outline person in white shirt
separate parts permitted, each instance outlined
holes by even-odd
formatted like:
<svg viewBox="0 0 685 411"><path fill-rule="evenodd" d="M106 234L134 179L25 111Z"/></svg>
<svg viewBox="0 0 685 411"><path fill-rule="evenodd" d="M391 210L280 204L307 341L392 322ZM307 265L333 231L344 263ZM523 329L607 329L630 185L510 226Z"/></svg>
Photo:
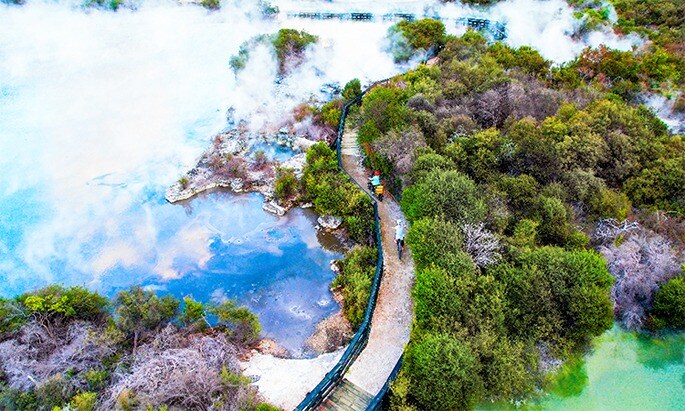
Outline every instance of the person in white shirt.
<svg viewBox="0 0 685 411"><path fill-rule="evenodd" d="M402 254L403 249L404 251L405 226L401 219L396 220L395 233L395 238L398 250L399 259L401 260Z"/></svg>

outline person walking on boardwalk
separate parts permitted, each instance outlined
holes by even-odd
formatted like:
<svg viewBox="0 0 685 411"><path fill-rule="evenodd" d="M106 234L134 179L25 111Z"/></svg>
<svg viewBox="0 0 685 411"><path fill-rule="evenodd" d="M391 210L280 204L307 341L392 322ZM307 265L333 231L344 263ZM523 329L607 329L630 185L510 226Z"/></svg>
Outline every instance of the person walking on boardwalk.
<svg viewBox="0 0 685 411"><path fill-rule="evenodd" d="M405 226L401 219L397 219L395 229L395 238L398 252L398 256L401 261L402 258L402 253L404 249Z"/></svg>
<svg viewBox="0 0 685 411"><path fill-rule="evenodd" d="M368 188L371 193L376 195L379 201L383 200L384 187L381 183L380 177L380 173L377 169L373 175L373 176L369 178Z"/></svg>

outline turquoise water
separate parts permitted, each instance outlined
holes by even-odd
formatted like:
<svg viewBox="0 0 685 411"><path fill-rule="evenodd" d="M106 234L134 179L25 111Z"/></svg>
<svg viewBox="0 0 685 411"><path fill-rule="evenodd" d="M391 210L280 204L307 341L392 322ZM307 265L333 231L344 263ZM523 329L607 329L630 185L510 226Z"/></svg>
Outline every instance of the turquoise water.
<svg viewBox="0 0 685 411"><path fill-rule="evenodd" d="M564 380L560 386L555 388L550 396L538 404L538 408L553 410L685 410L685 335L675 335L657 339L624 331L616 326L594 341L594 350L584 361L576 364L572 373L575 377Z"/></svg>
<svg viewBox="0 0 685 411"><path fill-rule="evenodd" d="M521 406L520 409L539 410L608 410L624 411L629 410L643 411L681 410L685 409L685 334L666 336L662 338L654 338L622 330L617 325L613 328L594 340L592 351L584 357L570 362L563 367L559 378L541 400ZM516 409L512 407L487 407L487 409Z"/></svg>

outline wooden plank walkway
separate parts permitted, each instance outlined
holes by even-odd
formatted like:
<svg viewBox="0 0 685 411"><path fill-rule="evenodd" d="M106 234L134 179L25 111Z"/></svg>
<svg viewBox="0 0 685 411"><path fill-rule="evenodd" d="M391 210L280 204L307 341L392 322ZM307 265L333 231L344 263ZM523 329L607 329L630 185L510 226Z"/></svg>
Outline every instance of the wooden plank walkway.
<svg viewBox="0 0 685 411"><path fill-rule="evenodd" d="M345 379L344 379L316 410L322 411L364 411L369 405L374 396Z"/></svg>

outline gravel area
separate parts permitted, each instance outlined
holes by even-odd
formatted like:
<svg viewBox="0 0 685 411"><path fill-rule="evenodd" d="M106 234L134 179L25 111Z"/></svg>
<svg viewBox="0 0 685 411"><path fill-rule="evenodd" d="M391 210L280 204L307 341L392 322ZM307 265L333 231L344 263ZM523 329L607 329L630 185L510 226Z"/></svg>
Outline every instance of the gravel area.
<svg viewBox="0 0 685 411"><path fill-rule="evenodd" d="M342 355L344 349L309 359L284 359L265 354L255 353L248 362L241 364L245 375L249 377L260 377L254 384L259 390L259 393L269 402L283 409L288 410L294 409L317 384L322 380L326 373L332 369Z"/></svg>

